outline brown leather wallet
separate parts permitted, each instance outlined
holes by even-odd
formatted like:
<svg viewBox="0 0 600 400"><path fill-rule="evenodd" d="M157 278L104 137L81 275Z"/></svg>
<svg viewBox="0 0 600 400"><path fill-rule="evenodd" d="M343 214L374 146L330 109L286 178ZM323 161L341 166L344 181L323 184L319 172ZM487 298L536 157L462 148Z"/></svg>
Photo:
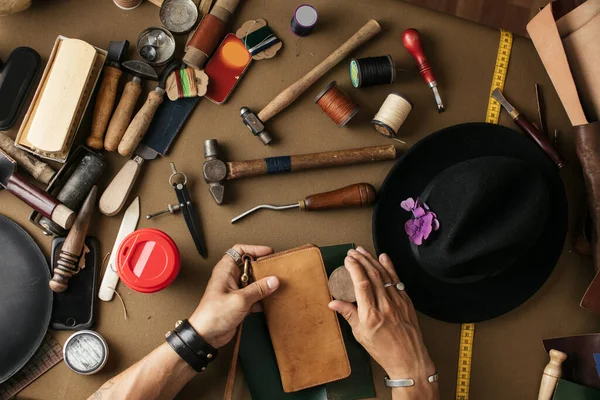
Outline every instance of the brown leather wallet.
<svg viewBox="0 0 600 400"><path fill-rule="evenodd" d="M289 393L316 386L348 377L352 372L336 314L327 307L331 297L328 289L327 276L320 250L315 245L307 245L265 257L252 262L252 270L255 280L274 275L280 279L280 288L262 302L270 335L280 372L284 391Z"/></svg>

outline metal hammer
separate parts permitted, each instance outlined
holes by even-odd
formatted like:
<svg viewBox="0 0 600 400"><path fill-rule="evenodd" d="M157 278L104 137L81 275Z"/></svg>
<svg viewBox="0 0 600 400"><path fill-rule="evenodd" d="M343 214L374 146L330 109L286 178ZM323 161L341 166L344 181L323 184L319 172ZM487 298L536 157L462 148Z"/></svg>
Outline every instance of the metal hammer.
<svg viewBox="0 0 600 400"><path fill-rule="evenodd" d="M204 155L206 160L203 165L203 175L205 180L209 185L209 191L218 205L223 204L224 194L224 181L249 177L316 169L359 164L387 160L394 160L397 154L394 145L387 145L308 154L289 156L283 156L235 162L224 162L218 158L219 154L218 143L216 139L212 139L204 141Z"/></svg>
<svg viewBox="0 0 600 400"><path fill-rule="evenodd" d="M303 93L320 78L334 67L356 49L376 35L381 31L381 27L376 20L370 20L343 44L340 46L325 59L305 75L279 94L257 114L251 111L248 107L244 107L240 110L240 114L245 125L249 128L253 135L258 137L264 145L268 145L272 140L272 138L265 128L264 124L292 103Z"/></svg>
<svg viewBox="0 0 600 400"><path fill-rule="evenodd" d="M0 185L8 191L33 208L65 229L70 229L76 217L75 212L45 192L33 185L17 173L17 165L15 161L0 149Z"/></svg>

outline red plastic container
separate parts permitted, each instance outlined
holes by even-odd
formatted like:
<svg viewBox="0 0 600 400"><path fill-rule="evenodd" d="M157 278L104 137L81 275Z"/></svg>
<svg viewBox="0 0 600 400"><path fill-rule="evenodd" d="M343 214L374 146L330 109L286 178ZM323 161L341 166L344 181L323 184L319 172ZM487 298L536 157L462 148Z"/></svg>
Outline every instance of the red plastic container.
<svg viewBox="0 0 600 400"><path fill-rule="evenodd" d="M167 287L175 280L180 268L180 255L177 247L173 240L165 233L156 229L141 229L131 233L121 242L116 259L117 271L120 278L129 288L142 293L152 293L157 292Z"/></svg>

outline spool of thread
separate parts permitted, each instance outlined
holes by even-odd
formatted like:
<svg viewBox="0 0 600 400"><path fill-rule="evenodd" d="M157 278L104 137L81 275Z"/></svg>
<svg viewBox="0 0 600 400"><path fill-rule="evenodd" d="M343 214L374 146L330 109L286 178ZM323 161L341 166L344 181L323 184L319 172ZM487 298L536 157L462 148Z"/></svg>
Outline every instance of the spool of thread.
<svg viewBox="0 0 600 400"><path fill-rule="evenodd" d="M394 82L396 73L394 62L390 54L385 56L371 57L356 59L352 59L350 63L350 76L352 84L356 88L385 84L390 84Z"/></svg>
<svg viewBox="0 0 600 400"><path fill-rule="evenodd" d="M275 36L271 29L267 26L263 26L245 36L242 40L246 48L252 57L253 56L280 42L280 39Z"/></svg>
<svg viewBox="0 0 600 400"><path fill-rule="evenodd" d="M338 88L336 81L333 81L315 97L314 102L340 127L345 126L349 121L353 117L359 112L360 108L352 99Z"/></svg>
<svg viewBox="0 0 600 400"><path fill-rule="evenodd" d="M291 20L290 24L292 32L296 35L302 37L308 36L312 31L317 22L318 16L316 9L308 4L304 4L299 6L295 11Z"/></svg>
<svg viewBox="0 0 600 400"><path fill-rule="evenodd" d="M143 0L113 0L114 3L120 8L124 10L132 10L136 8L141 4Z"/></svg>
<svg viewBox="0 0 600 400"><path fill-rule="evenodd" d="M412 103L407 99L398 93L393 92L389 94L371 122L372 127L385 137L396 138L399 129L406 119L412 108Z"/></svg>
<svg viewBox="0 0 600 400"><path fill-rule="evenodd" d="M231 19L233 14L239 3L239 0L217 0L210 13L205 15L187 45L187 49L182 61L187 65L199 69L203 69L210 56L217 47L225 34L227 22Z"/></svg>

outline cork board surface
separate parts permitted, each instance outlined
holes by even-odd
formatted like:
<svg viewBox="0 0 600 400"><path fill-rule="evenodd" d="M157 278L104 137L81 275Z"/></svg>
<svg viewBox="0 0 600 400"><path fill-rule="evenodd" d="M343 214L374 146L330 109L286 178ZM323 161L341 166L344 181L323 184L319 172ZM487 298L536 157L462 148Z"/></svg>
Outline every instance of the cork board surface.
<svg viewBox="0 0 600 400"><path fill-rule="evenodd" d="M92 376L75 375L61 363L24 390L18 399L86 398L107 379L130 366L162 342L164 333L194 310L202 294L212 267L226 249L236 242L268 244L278 251L308 243L323 245L353 242L372 250L370 209L312 213L264 211L232 226L229 221L235 215L260 203L288 204L311 194L363 181L379 187L393 163L387 162L372 165L243 180L227 184L227 205L215 205L201 176L203 140L217 137L227 160L239 160L391 143L370 128L368 122L390 91L398 91L412 100L414 107L400 134L409 145L445 126L484 119L499 35L498 31L399 1L388 0L355 2L312 0L320 18L313 34L299 43L288 27L292 12L302 1L243 1L233 19L232 31L248 19L265 18L285 45L274 59L254 62L225 105L216 105L202 99L165 158L146 163L133 193L141 198L141 215L163 208L177 199L168 182L170 160L188 176L190 190L200 212L210 256L206 261L198 255L181 216L165 216L148 221L142 218L139 227L153 227L164 230L176 241L182 254L182 267L179 277L168 289L153 295L139 294L119 285L130 316L125 322L118 299L100 304L97 328L110 345L110 359L102 372ZM529 39L516 37L504 93L530 120L536 120L534 82L542 84L547 116L546 126L560 130L561 149L570 162L562 173L570 201L570 233L561 258L552 276L534 297L509 314L476 326L471 391L473 399L535 398L546 357L541 342L542 338L599 331L600 321L577 305L593 275L590 260L574 252L571 239L583 211L584 193L568 120ZM58 34L81 39L106 50L109 41L128 39L134 46L138 33L149 26L160 26L157 7L145 1L136 11L121 11L109 0L90 1L66 0L58 1L35 1L28 11L0 20L0 58L5 60L14 47L29 46L39 51L45 63ZM337 66L305 93L293 105L267 123L278 143L266 148L244 127L237 113L244 104L258 111L282 90L311 69L371 18L379 20L384 31L352 55L359 57L391 54L401 71L396 84L357 90L350 86L347 61ZM454 398L460 327L419 316L426 342L439 372L442 398ZM361 105L361 112L341 130L311 102L313 97L334 78ZM437 114L432 94L414 68L414 62L401 43L401 32L410 26L420 30L446 106L446 113ZM207 372L197 376L181 393L179 398L221 399L232 349L229 345ZM0 213L20 222L49 256L51 240L26 220L31 210L5 191L0 191ZM90 232L100 239L102 255L111 250L122 216L106 217L95 214ZM110 169L100 184L102 190L127 159L109 154ZM391 399L391 392L383 387L384 372L374 364L374 376L378 398ZM249 399L240 371L235 399ZM89 111L81 126L77 142L84 140L91 121ZM506 113L502 113L501 124L515 128ZM58 332L56 336L62 344L70 333ZM185 38L178 38L181 50ZM8 135L16 136L16 126Z"/></svg>

